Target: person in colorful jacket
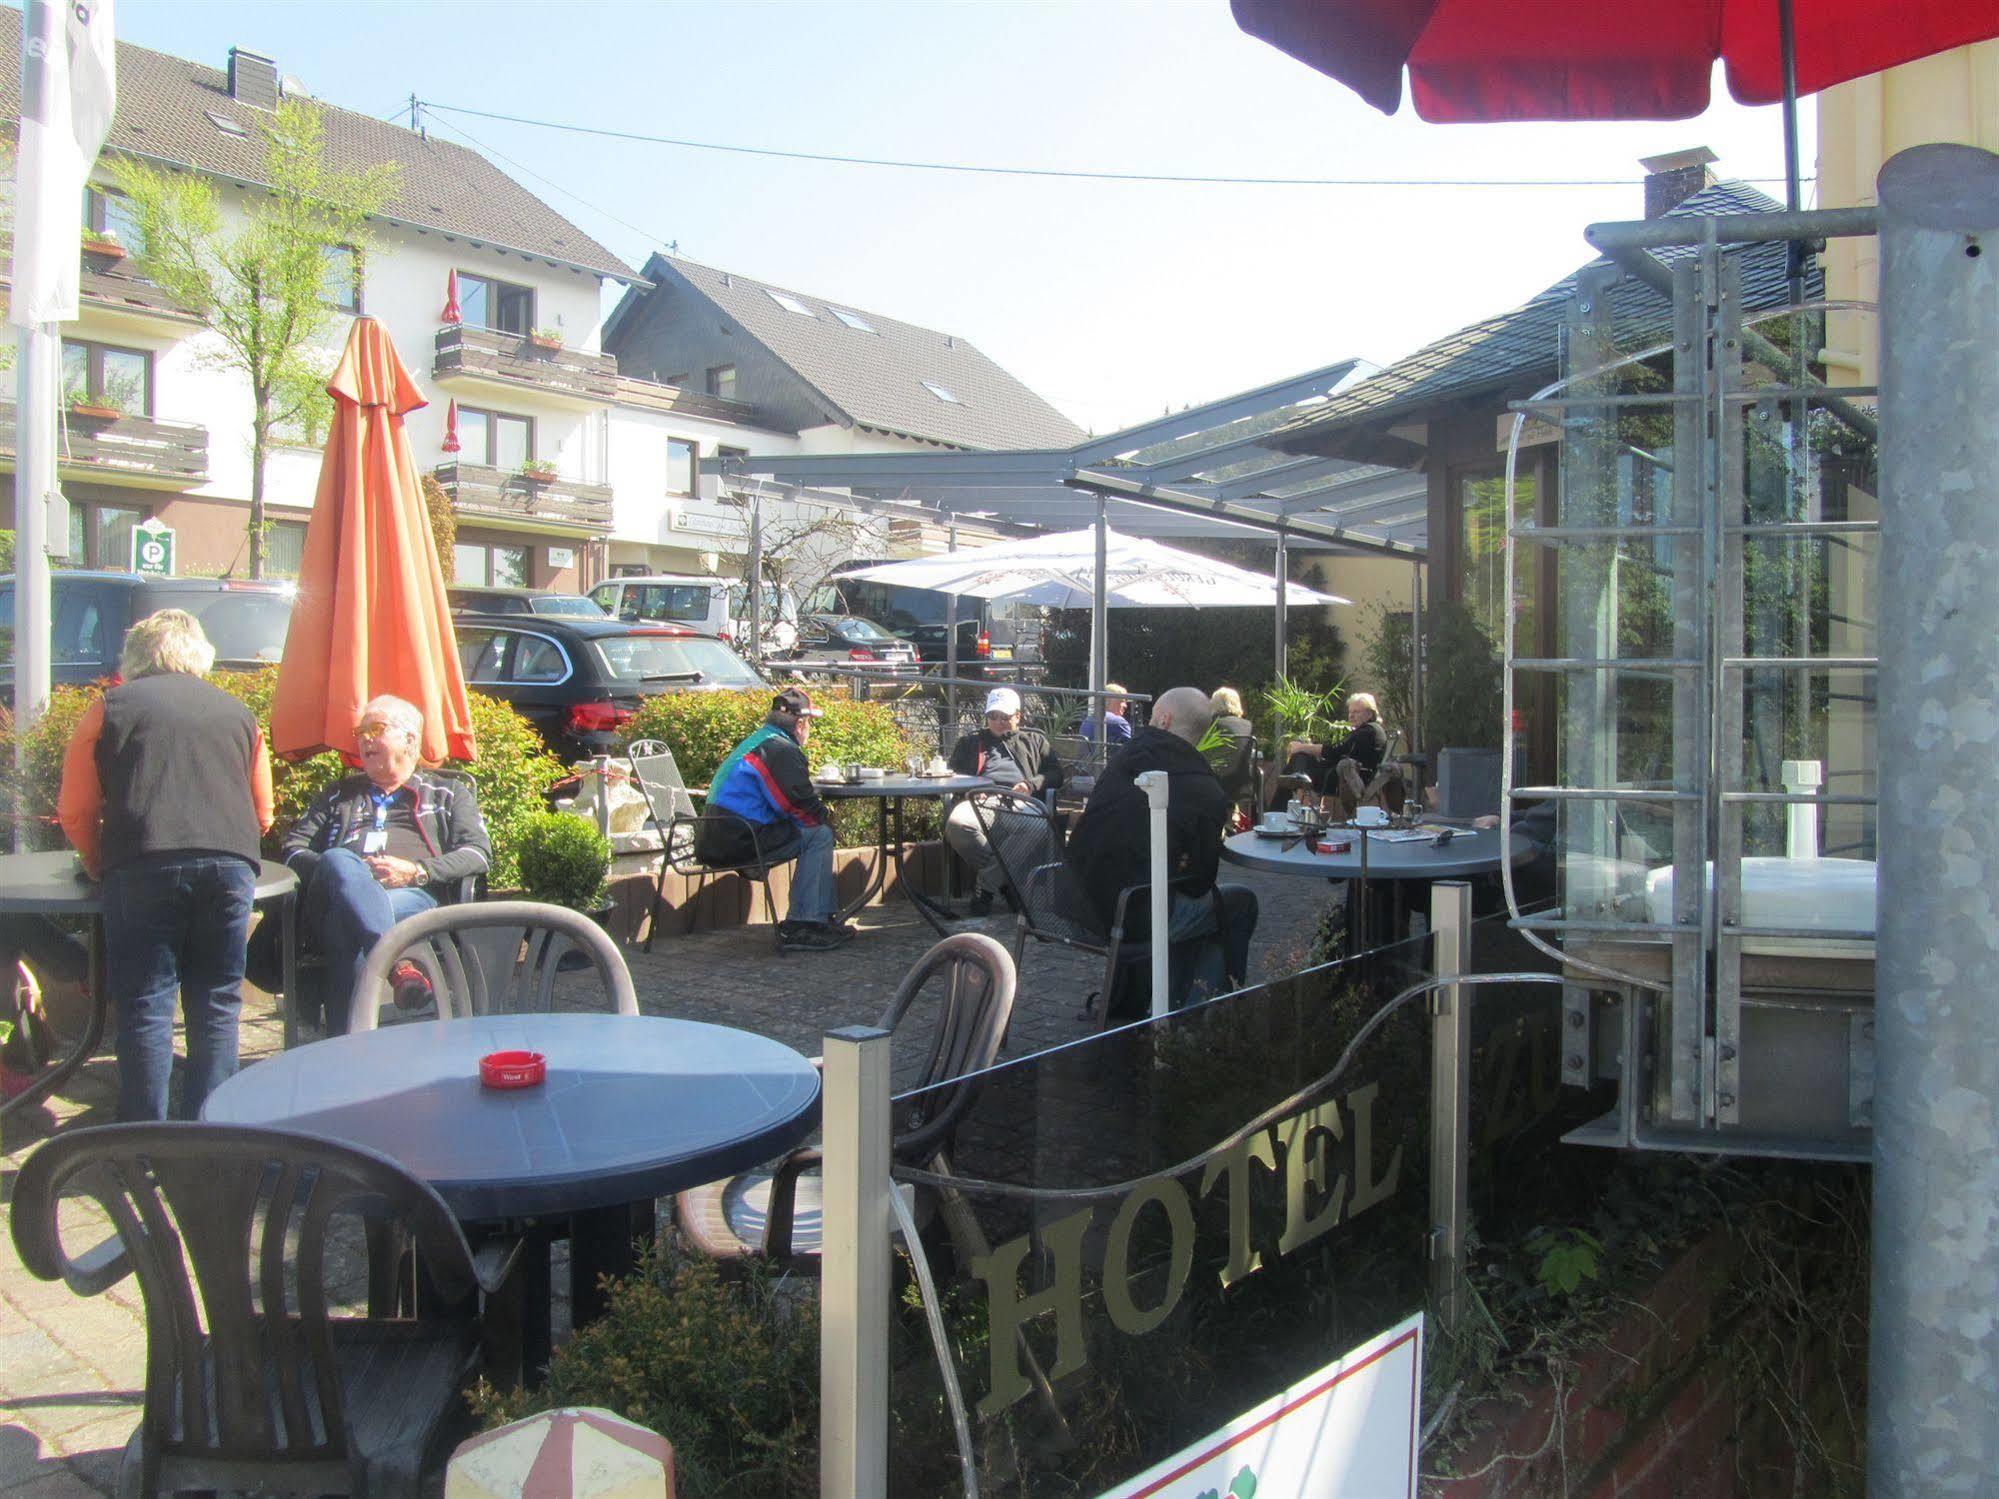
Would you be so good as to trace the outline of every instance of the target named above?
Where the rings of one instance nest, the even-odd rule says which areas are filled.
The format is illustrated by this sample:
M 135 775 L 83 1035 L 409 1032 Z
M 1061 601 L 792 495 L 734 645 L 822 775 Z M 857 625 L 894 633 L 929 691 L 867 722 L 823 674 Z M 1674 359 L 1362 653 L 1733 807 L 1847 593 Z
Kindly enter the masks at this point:
M 853 939 L 854 929 L 836 918 L 832 861 L 834 842 L 826 807 L 814 787 L 804 748 L 809 741 L 812 720 L 822 715 L 804 689 L 795 687 L 776 693 L 764 724 L 735 746 L 712 777 L 704 815 L 697 827 L 695 853 L 703 863 L 722 867 L 795 860 L 787 918 L 778 925 L 779 946 L 786 951 L 831 950 Z

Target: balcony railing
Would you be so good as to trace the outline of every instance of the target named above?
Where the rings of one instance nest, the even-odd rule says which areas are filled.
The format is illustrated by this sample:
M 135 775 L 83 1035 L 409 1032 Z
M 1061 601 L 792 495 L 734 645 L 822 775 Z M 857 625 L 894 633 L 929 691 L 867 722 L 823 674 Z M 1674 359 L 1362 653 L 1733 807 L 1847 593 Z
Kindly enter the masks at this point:
M 131 315 L 196 327 L 202 322 L 196 314 L 171 299 L 159 286 L 136 272 L 129 256 L 109 256 L 86 249 L 82 252 L 79 289 L 83 303 Z M 0 285 L 11 285 L 13 236 L 0 234 Z
M 612 523 L 612 490 L 608 486 L 588 484 L 562 478 L 536 479 L 481 465 L 460 463 L 439 465 L 434 474 L 461 514 L 506 520 L 550 522 L 605 533 Z
M 462 325 L 441 328 L 435 336 L 434 375 L 440 379 L 455 375 L 496 380 L 533 390 L 562 395 L 589 402 L 610 403 L 617 394 L 618 370 L 614 357 L 567 348 L 541 349 L 524 335 Z
M 149 479 L 180 487 L 191 487 L 208 481 L 208 434 L 204 426 L 129 415 L 110 420 L 85 419 L 71 415 L 65 419 L 66 435 L 58 450 L 59 467 L 109 478 L 120 476 Z M 0 453 L 10 464 L 17 455 L 15 405 L 0 403 Z

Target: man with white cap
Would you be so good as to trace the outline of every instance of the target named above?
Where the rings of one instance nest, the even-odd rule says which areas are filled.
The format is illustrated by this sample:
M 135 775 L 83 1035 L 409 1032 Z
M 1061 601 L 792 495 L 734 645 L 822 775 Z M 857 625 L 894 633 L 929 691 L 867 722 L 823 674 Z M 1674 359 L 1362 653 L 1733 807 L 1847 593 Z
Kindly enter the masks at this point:
M 1023 795 L 1036 795 L 1064 784 L 1064 769 L 1043 732 L 1020 726 L 1021 697 L 1012 687 L 996 687 L 986 695 L 984 728 L 961 738 L 948 760 L 952 771 L 960 775 L 978 776 Z M 989 914 L 1004 877 L 970 801 L 960 801 L 947 816 L 944 832 L 947 843 L 977 873 L 977 888 L 970 907 L 974 917 Z

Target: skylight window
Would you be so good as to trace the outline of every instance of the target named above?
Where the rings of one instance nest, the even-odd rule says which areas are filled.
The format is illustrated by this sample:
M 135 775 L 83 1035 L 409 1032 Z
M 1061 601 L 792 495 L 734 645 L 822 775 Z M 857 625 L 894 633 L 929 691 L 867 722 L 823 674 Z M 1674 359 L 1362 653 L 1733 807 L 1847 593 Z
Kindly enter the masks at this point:
M 855 313 L 837 308 L 829 308 L 835 318 L 853 330 L 871 333 L 876 330 L 865 319 Z
M 766 287 L 767 294 L 781 307 L 790 312 L 809 317 L 817 316 L 812 308 L 797 298 L 785 292 Z
M 953 404 L 962 404 L 962 400 L 949 389 L 940 384 L 927 380 L 919 381 L 926 390 L 939 400 Z
M 215 127 L 224 134 L 238 138 L 248 138 L 250 133 L 247 128 L 235 120 L 212 111 L 204 111 L 205 115 Z

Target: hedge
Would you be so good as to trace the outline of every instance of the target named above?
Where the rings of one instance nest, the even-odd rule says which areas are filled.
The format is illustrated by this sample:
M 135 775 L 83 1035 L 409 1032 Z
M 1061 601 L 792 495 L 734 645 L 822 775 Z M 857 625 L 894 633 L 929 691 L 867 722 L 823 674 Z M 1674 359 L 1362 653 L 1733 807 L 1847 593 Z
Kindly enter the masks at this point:
M 503 888 L 518 884 L 518 854 L 527 820 L 544 809 L 547 790 L 567 772 L 546 750 L 535 729 L 506 703 L 474 692 L 469 699 L 480 758 L 476 763 L 447 766 L 472 778 L 495 854 L 491 885 Z M 64 751 L 78 721 L 101 692 L 100 686 L 56 686 L 48 710 L 27 738 L 25 772 L 17 784 L 14 779 L 14 736 L 10 719 L 0 726 L 0 775 L 6 776 L 8 809 L 28 822 L 38 848 L 61 848 L 65 841 L 54 819 Z M 341 757 L 329 751 L 299 762 L 272 760 L 277 819 L 264 841 L 266 855 L 274 858 L 280 840 L 322 788 L 343 773 Z M 244 672 L 216 671 L 207 680 L 244 703 L 267 731 L 277 672 L 274 667 Z
M 669 745 L 686 784 L 705 787 L 733 747 L 763 723 L 770 709 L 770 693 L 693 692 L 665 694 L 647 699 L 627 729 L 627 740 L 656 739 Z M 813 722 L 805 754 L 814 771 L 825 765 L 857 762 L 893 769 L 924 747 L 903 732 L 886 704 L 827 697 L 820 700 L 824 715 Z M 833 803 L 831 821 L 840 847 L 866 847 L 875 844 L 877 809 L 872 800 Z M 914 833 L 934 831 L 934 802 L 910 804 L 905 830 Z M 933 809 L 929 818 L 918 815 L 924 806 Z

